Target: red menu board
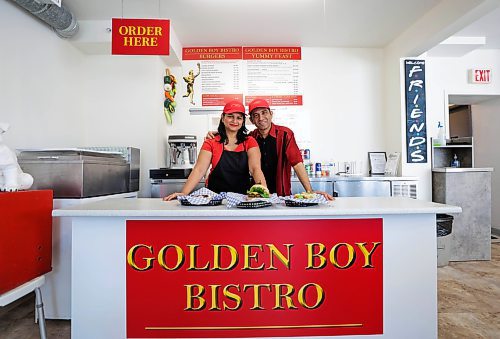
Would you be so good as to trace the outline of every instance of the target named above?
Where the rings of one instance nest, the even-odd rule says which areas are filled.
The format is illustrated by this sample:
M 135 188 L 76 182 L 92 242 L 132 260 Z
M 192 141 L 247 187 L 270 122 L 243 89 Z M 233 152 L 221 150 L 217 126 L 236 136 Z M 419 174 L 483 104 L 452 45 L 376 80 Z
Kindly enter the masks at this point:
M 287 106 L 302 105 L 302 95 L 281 95 L 269 96 L 265 96 L 261 95 L 263 96 L 246 96 L 245 99 L 245 105 L 247 105 L 252 101 L 257 98 L 264 99 L 268 102 L 270 106 Z
M 301 60 L 301 47 L 243 47 L 243 59 L 248 60 L 262 59 L 269 60 Z
M 241 102 L 243 102 L 243 94 L 202 94 L 202 106 L 223 106 L 228 102 L 233 100 L 237 100 Z
M 191 221 L 129 220 L 126 227 L 126 252 L 124 258 L 126 268 L 127 338 L 180 338 L 322 336 L 383 334 L 383 272 L 382 219 L 341 219 L 337 220 L 202 220 Z
M 301 47 L 265 47 L 231 46 L 227 47 L 183 47 L 183 79 L 186 86 L 186 93 L 182 96 L 188 100 L 193 109 L 207 108 L 211 109 L 215 106 L 222 106 L 230 100 L 244 98 L 247 103 L 252 100 L 248 98 L 264 97 L 269 101 L 271 106 L 302 106 L 301 69 Z
M 219 60 L 242 59 L 242 47 L 186 47 L 188 48 L 183 48 L 182 55 L 182 60 Z

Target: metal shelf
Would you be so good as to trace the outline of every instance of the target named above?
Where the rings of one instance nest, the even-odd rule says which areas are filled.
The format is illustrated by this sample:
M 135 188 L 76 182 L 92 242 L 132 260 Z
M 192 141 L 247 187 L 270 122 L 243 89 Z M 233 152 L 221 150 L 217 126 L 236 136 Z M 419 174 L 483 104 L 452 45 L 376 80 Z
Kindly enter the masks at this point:
M 449 144 L 451 145 L 441 146 L 432 146 L 435 148 L 471 148 L 474 146 L 470 145 L 461 145 Z
M 455 154 L 457 155 L 458 159 L 461 163 L 460 167 L 469 168 L 475 167 L 474 166 L 473 138 L 471 137 L 467 139 L 470 140 L 470 144 L 457 144 L 449 143 L 451 139 L 447 139 L 447 146 L 437 146 L 433 145 L 433 138 L 431 138 L 431 148 L 432 168 L 436 168 L 449 167 L 452 160 Z

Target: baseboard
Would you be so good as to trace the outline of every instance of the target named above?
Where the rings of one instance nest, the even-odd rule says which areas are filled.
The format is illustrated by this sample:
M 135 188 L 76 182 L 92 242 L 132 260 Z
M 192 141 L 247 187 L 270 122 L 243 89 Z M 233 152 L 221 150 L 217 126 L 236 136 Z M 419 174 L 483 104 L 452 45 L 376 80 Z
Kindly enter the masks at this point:
M 33 306 L 34 306 L 34 302 L 35 294 L 33 293 L 28 293 L 28 294 L 22 297 L 3 307 L 0 307 L 0 318 L 1 318 L 11 311 L 13 309 L 27 302 L 33 302 Z
M 500 229 L 492 227 L 491 232 L 491 242 L 494 243 L 500 243 Z

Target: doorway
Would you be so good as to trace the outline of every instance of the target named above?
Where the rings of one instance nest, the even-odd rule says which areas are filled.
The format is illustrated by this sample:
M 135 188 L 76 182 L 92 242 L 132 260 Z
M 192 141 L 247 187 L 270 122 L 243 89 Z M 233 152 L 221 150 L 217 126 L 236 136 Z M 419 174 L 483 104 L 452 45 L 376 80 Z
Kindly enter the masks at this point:
M 463 105 L 451 104 L 449 107 L 449 119 L 448 117 L 449 125 L 449 132 L 450 138 L 472 137 L 472 118 L 471 105 Z

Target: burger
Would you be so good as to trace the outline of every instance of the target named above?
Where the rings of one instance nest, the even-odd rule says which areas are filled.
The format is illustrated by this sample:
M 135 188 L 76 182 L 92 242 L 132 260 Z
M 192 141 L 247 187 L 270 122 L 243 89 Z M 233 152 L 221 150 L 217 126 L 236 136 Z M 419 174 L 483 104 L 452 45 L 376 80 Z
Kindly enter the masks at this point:
M 248 199 L 249 198 L 269 198 L 270 194 L 268 189 L 264 186 L 259 184 L 254 184 L 247 192 Z
M 303 193 L 298 193 L 293 196 L 296 199 L 311 199 L 315 198 L 315 194 L 314 193 L 302 192 Z

